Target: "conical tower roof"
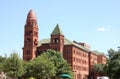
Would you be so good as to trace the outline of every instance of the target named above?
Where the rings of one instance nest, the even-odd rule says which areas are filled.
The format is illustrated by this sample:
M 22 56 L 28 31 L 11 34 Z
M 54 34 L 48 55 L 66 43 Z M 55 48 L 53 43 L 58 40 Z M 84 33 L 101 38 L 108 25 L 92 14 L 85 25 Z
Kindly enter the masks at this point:
M 53 31 L 51 35 L 63 35 L 63 33 L 58 24 L 57 24 Z
M 36 17 L 36 16 L 33 10 L 31 9 L 28 14 L 27 17 L 26 23 L 27 22 L 28 22 L 32 20 L 37 20 Z

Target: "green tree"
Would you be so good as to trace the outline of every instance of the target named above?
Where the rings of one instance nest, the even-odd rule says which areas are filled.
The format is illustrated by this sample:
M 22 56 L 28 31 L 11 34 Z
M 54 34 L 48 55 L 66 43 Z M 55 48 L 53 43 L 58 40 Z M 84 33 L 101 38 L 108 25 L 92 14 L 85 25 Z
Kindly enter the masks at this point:
M 71 75 L 69 76 L 73 76 L 73 71 L 72 73 L 71 67 L 63 57 L 61 53 L 57 51 L 51 50 L 50 49 L 48 50 L 45 52 L 44 51 L 42 55 L 47 55 L 48 59 L 53 63 L 55 67 L 55 71 L 56 73 L 55 77 L 57 77 L 61 74 L 65 73 Z
M 94 72 L 100 75 L 105 75 L 106 73 L 106 64 L 96 64 L 93 66 L 93 70 L 92 68 L 93 72 Z
M 104 66 L 104 64 L 100 64 L 94 65 L 93 70 L 95 72 L 99 74 L 105 74 L 109 76 L 110 78 L 111 79 L 120 79 L 120 74 L 119 76 L 120 72 L 120 51 L 118 51 L 120 50 L 116 51 L 112 49 L 108 50 L 108 57 L 107 62 Z
M 3 65 L 3 71 L 9 76 L 15 79 L 22 76 L 24 74 L 23 63 L 22 59 L 19 57 L 17 53 L 13 53 L 9 56 L 11 57 L 8 57 L 5 61 Z
M 4 57 L 0 56 L 0 72 L 4 71 L 3 70 L 3 64 L 6 59 L 6 57 Z
M 32 74 L 34 78 L 35 77 L 36 78 L 45 79 L 53 77 L 55 74 L 55 68 L 53 63 L 45 56 L 41 55 L 42 56 L 38 56 L 38 57 L 34 59 L 33 64 L 33 70 L 34 74 Z
M 61 53 L 57 51 L 51 50 L 46 50 L 48 51 L 44 52 L 39 56 L 35 58 L 35 59 L 28 62 L 25 62 L 25 67 L 24 65 L 25 69 L 25 72 L 26 78 L 32 77 L 37 78 L 44 79 L 51 78 L 55 77 L 53 78 L 59 77 L 59 75 L 64 73 L 68 74 L 72 76 L 73 73 L 72 72 L 71 67 L 64 58 L 63 58 Z
M 120 75 L 120 51 L 116 51 L 112 49 L 111 48 L 108 52 L 108 56 L 109 58 L 107 64 L 107 73 L 110 78 L 115 79 L 119 79 L 120 77 L 119 73 Z
M 25 72 L 24 77 L 27 78 L 32 77 L 33 72 L 34 74 L 33 69 L 33 60 L 29 60 L 31 61 L 24 61 L 24 68 Z
M 27 62 L 25 62 L 25 77 L 28 78 L 34 78 L 32 77 L 36 78 L 45 79 L 53 77 L 55 74 L 55 69 L 53 68 L 55 68 L 53 63 L 50 61 L 46 55 L 41 55 L 37 57 L 33 60 L 31 60 Z

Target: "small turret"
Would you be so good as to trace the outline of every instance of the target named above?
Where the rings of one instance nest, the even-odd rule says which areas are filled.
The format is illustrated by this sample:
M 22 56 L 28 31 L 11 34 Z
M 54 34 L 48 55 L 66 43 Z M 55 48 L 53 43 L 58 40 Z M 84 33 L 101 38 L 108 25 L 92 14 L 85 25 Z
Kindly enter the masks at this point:
M 64 39 L 64 35 L 58 24 L 57 24 L 55 28 L 51 34 L 51 49 L 59 51 L 62 53 L 63 53 Z

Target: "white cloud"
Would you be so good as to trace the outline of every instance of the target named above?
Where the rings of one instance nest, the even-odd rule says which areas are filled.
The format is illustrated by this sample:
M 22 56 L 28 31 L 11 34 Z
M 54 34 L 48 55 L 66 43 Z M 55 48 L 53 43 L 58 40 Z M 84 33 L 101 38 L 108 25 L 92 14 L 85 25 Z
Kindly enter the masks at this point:
M 102 32 L 108 30 L 110 27 L 110 25 L 105 25 L 107 26 L 102 26 L 97 28 L 97 32 L 98 31 Z
M 104 27 L 100 27 L 96 29 L 99 31 L 105 31 L 107 29 Z

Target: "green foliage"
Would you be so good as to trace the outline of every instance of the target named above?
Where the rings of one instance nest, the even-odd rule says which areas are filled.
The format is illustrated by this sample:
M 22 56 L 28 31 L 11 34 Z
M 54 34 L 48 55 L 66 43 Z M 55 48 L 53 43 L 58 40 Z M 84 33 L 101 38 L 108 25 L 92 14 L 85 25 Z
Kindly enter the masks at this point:
M 32 60 L 25 64 L 25 68 L 26 70 L 25 74 L 27 78 L 32 76 L 33 77 L 37 78 L 44 79 L 55 77 L 59 77 L 60 74 L 65 73 L 66 73 L 72 76 L 72 73 L 70 65 L 68 64 L 66 60 L 65 61 L 61 54 L 62 53 L 51 50 L 47 50 L 47 51 L 42 53 L 41 55 L 37 57 L 33 60 Z
M 110 78 L 115 79 L 119 79 L 120 77 L 119 73 L 120 75 L 120 51 L 116 51 L 112 49 L 111 49 L 109 50 L 108 51 L 108 59 L 106 64 L 104 65 L 105 64 L 100 64 L 94 65 L 93 70 L 95 72 L 99 74 L 107 74 Z
M 26 78 L 31 77 L 32 75 L 32 77 L 44 79 L 49 78 L 55 75 L 55 73 L 54 66 L 52 62 L 49 62 L 51 61 L 45 58 L 47 57 L 43 56 L 39 56 L 37 57 L 33 60 L 30 61 L 25 64 L 26 71 L 25 76 L 26 74 Z
M 57 51 L 52 50 L 48 50 L 41 55 L 47 55 L 48 59 L 54 64 L 55 68 L 56 75 L 57 77 L 61 74 L 65 73 L 71 75 L 72 77 L 73 73 L 71 69 L 71 67 L 63 57 L 61 53 Z
M 33 64 L 33 73 L 34 71 L 33 77 L 38 78 L 44 79 L 49 78 L 55 75 L 54 72 L 55 74 L 54 64 L 48 59 L 44 56 L 40 55 L 42 56 L 38 56 L 38 57 L 34 59 Z
M 108 59 L 106 64 L 104 65 L 105 64 L 100 64 L 94 65 L 93 70 L 95 72 L 99 74 L 107 74 L 110 78 L 115 79 L 119 79 L 120 77 L 119 73 L 120 75 L 120 51 L 116 51 L 112 49 L 111 49 L 109 50 L 108 51 Z
M 3 65 L 3 71 L 9 76 L 13 78 L 21 77 L 23 75 L 24 71 L 23 66 L 23 62 L 21 58 L 19 57 L 17 53 L 13 53 L 9 56 L 11 57 L 8 57 L 5 61 Z
M 6 59 L 6 57 L 4 57 L 0 56 L 0 72 L 4 71 L 3 70 L 3 66 L 4 62 Z
M 61 53 L 57 51 L 50 50 L 46 50 L 48 51 L 42 53 L 41 55 L 37 57 L 33 60 L 28 61 L 24 61 L 19 57 L 17 53 L 13 53 L 9 56 L 11 57 L 7 57 L 5 58 L 0 56 L 0 71 L 4 71 L 6 74 L 8 76 L 14 79 L 14 78 L 23 77 L 27 79 L 36 79 L 34 78 L 46 79 L 55 77 L 59 77 L 59 75 L 65 73 L 70 75 L 71 77 L 73 73 L 72 72 L 71 67 L 64 58 L 63 58 Z
M 3 66 L 2 62 L 1 64 L 0 62 L 0 72 L 2 72 Z
M 108 60 L 107 64 L 108 68 L 107 66 L 107 72 L 108 76 L 114 79 L 119 79 L 120 77 L 119 73 L 120 75 L 120 51 L 116 51 L 112 49 L 111 48 L 108 52 L 109 59 Z
M 6 58 L 7 57 L 4 57 L 0 56 L 0 63 L 4 63 L 4 62 Z
M 104 64 L 96 64 L 93 66 L 93 70 L 92 68 L 93 72 L 94 72 L 100 75 L 106 74 L 106 65 Z
M 27 78 L 30 79 L 35 79 L 37 78 L 31 77 Z
M 31 77 L 32 73 L 34 73 L 33 70 L 33 62 L 31 61 L 24 61 L 24 66 L 23 66 L 25 71 L 24 74 L 25 72 L 24 77 L 27 78 Z

